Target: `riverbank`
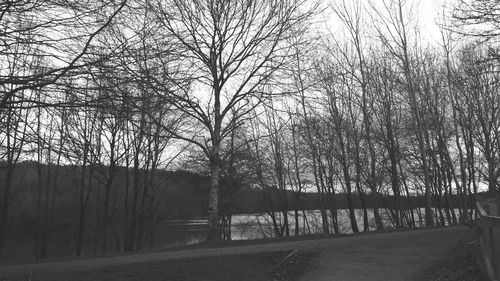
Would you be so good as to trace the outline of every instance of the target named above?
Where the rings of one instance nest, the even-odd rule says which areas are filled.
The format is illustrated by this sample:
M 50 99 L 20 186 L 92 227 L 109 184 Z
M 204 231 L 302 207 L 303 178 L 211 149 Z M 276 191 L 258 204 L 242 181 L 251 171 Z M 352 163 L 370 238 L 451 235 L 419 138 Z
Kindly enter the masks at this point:
M 107 266 L 93 270 L 75 271 L 70 268 L 66 271 L 55 272 L 21 273 L 2 277 L 1 280 L 18 281 L 34 280 L 41 281 L 92 281 L 109 280 L 132 281 L 158 280 L 179 281 L 225 281 L 229 280 L 248 281 L 284 280 L 291 281 L 297 280 L 307 268 L 308 263 L 311 258 L 312 254 L 308 253 L 301 253 L 294 256 L 292 262 L 279 263 L 291 253 L 287 252 L 266 252 L 257 254 L 214 257 L 191 258 L 130 264 L 124 265 Z
M 55 280 L 60 277 L 77 276 L 91 276 L 96 272 L 100 272 L 101 276 L 94 276 L 93 280 L 162 280 L 148 274 L 153 271 L 159 274 L 175 274 L 176 270 L 195 268 L 200 264 L 211 261 L 208 272 L 199 270 L 205 281 L 226 280 L 219 275 L 232 270 L 239 275 L 249 275 L 251 271 L 265 272 L 281 254 L 295 250 L 307 257 L 299 263 L 303 270 L 293 276 L 306 281 L 322 280 L 344 280 L 348 281 L 365 280 L 406 280 L 413 281 L 424 272 L 447 257 L 450 250 L 458 244 L 459 240 L 471 234 L 467 227 L 447 228 L 427 229 L 415 231 L 404 231 L 347 236 L 336 238 L 290 241 L 221 247 L 194 248 L 171 251 L 143 253 L 111 257 L 94 258 L 20 265 L 0 266 L 0 280 L 29 280 L 25 277 L 30 273 L 34 276 L 46 276 L 47 279 L 35 278 L 31 280 Z M 187 274 L 165 280 L 194 280 Z M 228 280 L 246 280 L 241 277 Z M 117 274 L 123 274 L 124 276 L 113 278 Z M 273 280 L 272 279 L 254 279 L 251 280 Z M 237 264 L 230 264 L 233 259 Z M 225 265 L 231 267 L 226 269 Z

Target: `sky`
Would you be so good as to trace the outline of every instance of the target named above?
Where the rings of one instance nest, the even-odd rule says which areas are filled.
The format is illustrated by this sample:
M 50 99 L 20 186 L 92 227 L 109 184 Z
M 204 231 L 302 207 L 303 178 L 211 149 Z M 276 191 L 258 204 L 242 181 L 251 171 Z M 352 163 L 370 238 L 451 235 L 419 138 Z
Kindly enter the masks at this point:
M 443 13 L 450 16 L 452 0 L 406 0 L 405 3 L 407 15 L 411 17 L 411 21 L 417 24 L 420 35 L 422 40 L 432 45 L 440 44 L 441 40 L 440 29 L 438 23 L 443 21 Z M 333 5 L 342 3 L 344 1 L 348 5 L 355 5 L 352 3 L 358 3 L 362 6 L 363 14 L 362 22 L 363 20 L 365 25 L 364 30 L 367 36 L 374 35 L 371 27 L 373 24 L 370 14 L 372 10 L 371 5 L 379 10 L 384 10 L 384 3 L 397 2 L 397 0 L 324 0 L 322 3 L 325 10 L 320 16 L 329 33 L 339 37 L 343 33 L 342 29 L 343 25 L 335 14 L 331 8 Z

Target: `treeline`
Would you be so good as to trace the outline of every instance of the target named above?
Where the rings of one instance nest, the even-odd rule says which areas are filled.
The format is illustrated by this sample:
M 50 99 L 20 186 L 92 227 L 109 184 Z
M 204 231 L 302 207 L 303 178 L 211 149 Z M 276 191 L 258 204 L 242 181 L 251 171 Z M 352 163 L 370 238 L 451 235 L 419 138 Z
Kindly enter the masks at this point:
M 116 177 L 109 189 L 106 189 L 108 166 L 93 165 L 91 174 L 79 165 L 58 165 L 33 162 L 17 163 L 13 176 L 13 186 L 9 219 L 5 234 L 7 243 L 6 258 L 12 259 L 23 257 L 45 258 L 50 256 L 73 253 L 84 255 L 138 250 L 155 243 L 153 239 L 158 225 L 172 219 L 189 219 L 206 216 L 206 207 L 208 191 L 208 181 L 206 177 L 184 171 L 173 172 L 157 170 L 153 176 L 150 171 L 141 169 L 136 171 L 132 168 L 116 167 Z M 82 187 L 79 182 L 83 176 L 86 184 Z M 138 187 L 134 186 L 134 182 L 142 182 Z
M 369 231 L 371 209 L 377 230 L 384 227 L 380 210 L 387 209 L 396 228 L 421 226 L 412 209 L 423 206 L 426 226 L 459 224 L 474 221 L 474 197 L 480 189 L 498 190 L 500 151 L 500 94 L 499 57 L 495 42 L 497 32 L 488 32 L 488 24 L 497 22 L 489 16 L 496 7 L 487 1 L 462 1 L 441 17 L 451 23 L 442 27 L 439 45 L 425 44 L 409 4 L 402 0 L 383 1 L 387 5 L 363 7 L 362 2 L 332 1 L 325 10 L 320 4 L 302 0 L 256 1 L 182 1 L 178 0 L 68 1 L 41 1 L 0 5 L 0 91 L 0 181 L 0 255 L 4 250 L 13 220 L 12 208 L 23 199 L 14 200 L 18 183 L 25 178 L 18 164 L 29 159 L 38 168 L 30 177 L 34 207 L 35 257 L 46 258 L 49 238 L 60 201 L 71 204 L 74 254 L 83 255 L 83 242 L 90 232 L 100 238 L 101 250 L 129 251 L 139 249 L 145 233 L 171 207 L 181 214 L 194 206 L 178 206 L 168 191 L 160 171 L 180 166 L 207 176 L 206 212 L 208 219 L 208 239 L 231 239 L 231 219 L 244 186 L 260 191 L 260 202 L 271 219 L 277 236 L 299 235 L 300 208 L 313 191 L 321 214 L 322 234 L 340 233 L 338 209 L 347 205 L 352 233 L 360 231 L 354 209 L 359 201 L 363 214 L 362 231 Z M 338 34 L 327 34 L 318 19 L 326 10 L 340 30 Z M 63 181 L 73 187 L 72 193 L 60 193 Z M 468 25 L 480 23 L 485 29 L 467 30 Z M 459 36 L 466 34 L 482 37 L 478 41 Z M 296 224 L 295 233 L 290 232 L 292 222 Z M 89 230 L 89 225 L 99 225 L 98 229 Z
M 209 177 L 186 171 L 156 171 L 151 185 L 147 204 L 136 209 L 127 199 L 134 191 L 130 183 L 136 175 L 139 181 L 145 181 L 149 171 L 140 170 L 138 174 L 132 176 L 133 168 L 116 167 L 116 178 L 110 192 L 111 201 L 106 211 L 104 180 L 103 176 L 109 167 L 96 165 L 87 188 L 89 198 L 86 206 L 84 228 L 79 227 L 80 212 L 78 198 L 80 189 L 74 184 L 81 176 L 82 170 L 80 166 L 64 165 L 57 167 L 53 164 L 46 165 L 35 162 L 22 162 L 17 164 L 14 175 L 15 184 L 10 211 L 10 220 L 6 238 L 7 244 L 5 259 L 10 260 L 25 259 L 29 257 L 42 258 L 65 255 L 79 250 L 82 254 L 91 255 L 155 248 L 168 245 L 170 233 L 162 230 L 165 226 L 176 227 L 171 222 L 206 218 Z M 233 215 L 244 214 L 266 214 L 269 210 L 269 206 L 280 206 L 282 198 L 263 190 L 246 186 L 236 186 L 237 194 L 231 202 Z M 318 210 L 322 207 L 318 194 L 314 192 L 298 194 L 294 191 L 287 189 L 285 197 L 288 202 L 288 214 L 292 210 L 299 210 L 301 215 L 310 210 Z M 369 195 L 365 195 L 365 206 L 357 193 L 352 194 L 348 200 L 347 194 L 338 193 L 335 202 L 338 209 L 348 209 L 350 199 L 352 208 L 360 210 L 364 207 L 373 209 L 375 200 Z M 422 212 L 411 208 L 423 208 L 425 205 L 422 197 L 411 197 L 400 205 L 401 211 L 408 213 L 412 211 L 422 216 Z M 379 194 L 378 201 L 383 210 L 395 210 L 393 195 Z M 131 233 L 138 233 L 134 240 L 134 248 L 127 248 Z M 449 198 L 457 206 L 459 198 L 455 195 Z M 438 207 L 439 197 L 433 199 L 433 206 Z M 302 197 L 300 201 L 293 200 L 298 196 Z M 140 193 L 139 197 L 141 202 L 144 193 Z M 314 221 L 314 217 L 302 219 Z M 51 184 L 40 185 L 40 181 Z M 304 233 L 304 229 L 299 228 L 300 233 Z M 277 208 L 276 212 L 286 211 Z M 199 231 L 202 236 L 204 231 Z

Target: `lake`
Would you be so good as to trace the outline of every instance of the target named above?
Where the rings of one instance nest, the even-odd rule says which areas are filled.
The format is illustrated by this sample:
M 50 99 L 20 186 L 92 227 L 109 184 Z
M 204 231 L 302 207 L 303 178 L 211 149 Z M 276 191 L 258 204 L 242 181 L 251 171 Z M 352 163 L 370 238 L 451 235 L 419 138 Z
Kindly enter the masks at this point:
M 194 220 L 171 220 L 160 223 L 157 228 L 153 245 L 154 248 L 163 247 L 179 246 L 193 244 L 203 241 L 206 237 L 207 219 L 199 218 Z M 274 237 L 273 225 L 270 215 L 263 213 L 257 213 L 253 214 L 240 214 L 232 216 L 232 223 L 231 234 L 233 240 L 242 240 L 266 238 Z M 320 210 L 307 210 L 299 213 L 299 235 L 319 234 L 322 233 L 322 224 Z M 343 234 L 348 234 L 352 233 L 349 217 L 347 208 L 338 210 L 339 232 Z M 379 209 L 384 227 L 387 229 L 395 228 L 391 220 L 389 210 L 385 209 Z M 417 227 L 424 227 L 424 208 L 413 210 Z M 290 235 L 294 235 L 295 231 L 295 221 L 294 212 L 290 210 L 288 219 L 289 223 Z M 359 230 L 363 230 L 363 209 L 355 209 L 356 216 Z M 372 208 L 368 210 L 369 230 L 375 230 L 376 226 Z M 282 224 L 282 217 L 277 214 L 277 221 Z M 458 208 L 455 212 L 458 218 Z M 334 233 L 332 228 L 330 233 Z

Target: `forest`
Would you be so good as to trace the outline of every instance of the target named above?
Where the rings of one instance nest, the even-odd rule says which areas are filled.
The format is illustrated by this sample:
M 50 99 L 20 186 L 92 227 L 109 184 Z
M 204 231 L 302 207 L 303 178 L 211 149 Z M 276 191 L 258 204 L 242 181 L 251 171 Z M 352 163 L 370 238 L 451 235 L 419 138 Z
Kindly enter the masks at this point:
M 77 256 L 88 255 L 84 241 L 93 240 L 98 247 L 94 254 L 142 250 L 158 223 L 168 219 L 207 219 L 206 240 L 231 239 L 231 218 L 236 213 L 265 212 L 272 220 L 275 236 L 300 235 L 299 217 L 304 210 L 317 209 L 321 215 L 321 234 L 339 234 L 339 210 L 347 209 L 352 233 L 370 231 L 371 218 L 377 230 L 384 230 L 384 220 L 389 219 L 396 229 L 464 224 L 475 221 L 474 202 L 478 192 L 498 191 L 500 172 L 500 59 L 498 47 L 500 6 L 494 1 L 462 0 L 440 7 L 434 31 L 424 28 L 416 13 L 419 1 L 397 0 L 362 1 L 250 0 L 47 0 L 27 1 L 9 0 L 0 2 L 0 258 L 9 259 L 5 249 L 28 244 L 33 257 L 40 260 L 52 256 L 56 237 Z M 361 223 L 354 210 L 362 210 Z

